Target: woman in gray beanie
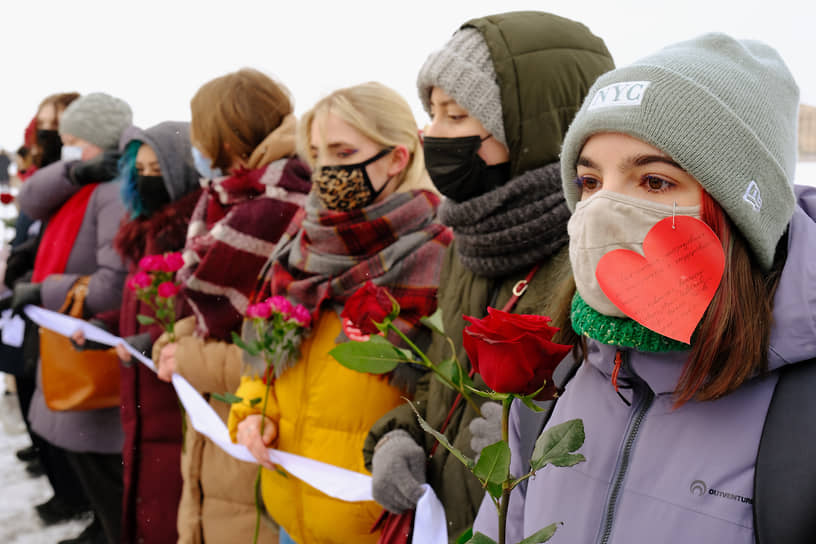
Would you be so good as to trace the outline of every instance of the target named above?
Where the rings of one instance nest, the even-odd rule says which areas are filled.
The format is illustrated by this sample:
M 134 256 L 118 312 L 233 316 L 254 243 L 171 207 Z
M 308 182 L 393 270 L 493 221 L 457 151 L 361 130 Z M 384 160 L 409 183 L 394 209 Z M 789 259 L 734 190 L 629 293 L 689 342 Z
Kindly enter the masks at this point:
M 812 543 L 816 502 L 816 430 L 812 392 L 816 384 L 816 272 L 811 254 L 816 238 L 816 189 L 792 186 L 796 161 L 797 85 L 777 52 L 761 42 L 736 40 L 723 34 L 709 34 L 665 48 L 629 66 L 605 74 L 594 84 L 565 137 L 561 166 L 564 191 L 571 210 L 569 252 L 576 284 L 566 292 L 571 326 L 562 331 L 561 343 L 575 343 L 579 368 L 547 415 L 533 418 L 527 409 L 515 405 L 511 413 L 512 474 L 526 473 L 535 440 L 542 428 L 580 417 L 586 430 L 585 462 L 569 468 L 545 467 L 511 498 L 507 540 L 514 543 L 553 522 L 564 522 L 555 537 L 564 542 L 657 542 Z M 496 537 L 496 509 L 485 500 L 473 529 Z
M 513 309 L 515 313 L 553 315 L 553 288 L 569 276 L 566 224 L 569 214 L 561 188 L 558 155 L 564 133 L 595 78 L 614 66 L 604 42 L 578 22 L 541 12 L 515 12 L 490 16 L 466 22 L 442 49 L 430 54 L 418 75 L 419 96 L 431 118 L 424 140 L 426 167 L 437 189 L 448 198 L 440 205 L 439 220 L 454 230 L 454 240 L 444 258 L 437 298 L 447 335 L 454 340 L 457 357 L 469 371 L 471 366 L 462 346 L 463 316 L 485 317 L 488 306 L 504 308 L 517 290 L 528 287 Z M 438 448 L 423 469 L 436 441 L 420 428 L 410 406 L 402 405 L 381 418 L 368 435 L 364 452 L 373 476 L 373 497 L 395 514 L 413 508 L 422 492 L 420 484 L 429 482 L 445 507 L 451 542 L 471 526 L 484 491 L 477 479 L 443 448 Z M 417 391 L 415 404 L 427 421 L 438 430 L 448 420 L 445 433 L 455 446 L 473 456 L 470 424 L 478 414 L 437 381 L 429 378 Z M 441 361 L 452 356 L 447 339 L 435 334 L 428 352 L 432 360 Z M 499 412 L 494 403 L 483 406 L 486 427 L 496 430 Z M 501 433 L 488 431 L 482 441 L 497 441 Z M 476 376 L 477 387 L 486 388 L 484 382 Z
M 131 123 L 131 109 L 123 100 L 101 93 L 93 93 L 77 99 L 63 113 L 59 129 L 66 147 L 76 146 L 81 161 L 59 161 L 40 170 L 25 183 L 19 195 L 20 208 L 31 217 L 48 222 L 40 243 L 31 283 L 15 285 L 12 307 L 20 309 L 27 304 L 35 304 L 56 311 L 62 306 L 69 291 L 81 277 L 89 277 L 84 309 L 86 314 L 93 315 L 118 309 L 126 270 L 123 261 L 113 246 L 113 240 L 125 211 L 120 195 L 119 183 L 109 183 L 115 174 L 96 161 L 117 148 L 120 135 Z M 123 438 L 118 406 L 102 409 L 78 411 L 57 411 L 47 408 L 40 375 L 29 412 L 32 429 L 50 443 L 66 451 L 72 467 L 78 476 L 97 519 L 86 534 L 69 542 L 119 542 L 122 493 L 122 474 L 121 455 Z

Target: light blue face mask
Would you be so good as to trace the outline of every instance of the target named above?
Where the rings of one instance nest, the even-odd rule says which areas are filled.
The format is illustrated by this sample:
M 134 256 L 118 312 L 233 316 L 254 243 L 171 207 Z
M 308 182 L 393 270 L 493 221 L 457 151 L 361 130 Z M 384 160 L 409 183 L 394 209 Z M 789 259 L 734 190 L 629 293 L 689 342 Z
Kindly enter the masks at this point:
M 206 179 L 215 179 L 223 176 L 223 171 L 219 168 L 213 168 L 211 160 L 205 157 L 196 147 L 192 147 L 192 154 L 195 167 L 201 176 Z

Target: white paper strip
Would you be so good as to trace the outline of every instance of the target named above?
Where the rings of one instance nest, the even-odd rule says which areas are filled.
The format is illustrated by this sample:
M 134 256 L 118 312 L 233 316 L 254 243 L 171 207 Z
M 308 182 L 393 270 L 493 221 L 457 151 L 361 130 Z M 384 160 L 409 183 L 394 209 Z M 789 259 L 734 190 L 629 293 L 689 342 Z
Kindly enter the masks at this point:
M 12 315 L 12 310 L 6 309 L 0 316 L 0 327 L 2 331 L 1 339 L 2 343 L 14 347 L 21 347 L 24 339 L 24 329 L 25 325 L 23 319 L 17 315 Z
M 327 495 L 342 500 L 352 502 L 373 500 L 371 492 L 371 477 L 366 475 L 293 454 L 269 448 L 270 459 L 284 470 Z M 180 375 L 174 374 L 172 379 L 173 385 L 196 431 L 206 436 L 227 453 L 237 459 L 258 464 L 246 447 L 232 442 L 226 425 L 202 396 Z M 113 346 L 121 343 L 139 361 L 155 371 L 155 364 L 122 339 L 85 321 L 30 305 L 25 308 L 26 315 L 35 323 L 65 336 L 70 336 L 80 328 L 87 339 Z M 430 486 L 424 484 L 425 491 L 416 507 L 413 544 L 447 544 L 447 533 L 444 509 Z

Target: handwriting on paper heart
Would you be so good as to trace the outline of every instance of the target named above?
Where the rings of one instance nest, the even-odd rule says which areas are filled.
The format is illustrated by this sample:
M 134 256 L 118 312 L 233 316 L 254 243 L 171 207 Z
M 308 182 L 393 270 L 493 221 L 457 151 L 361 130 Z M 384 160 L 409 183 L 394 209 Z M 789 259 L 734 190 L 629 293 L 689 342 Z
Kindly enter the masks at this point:
M 602 257 L 596 269 L 596 277 L 603 292 L 622 312 L 645 327 L 662 335 L 689 344 L 692 335 L 719 286 L 724 270 L 725 258 L 720 240 L 703 221 L 689 216 L 662 219 L 648 233 L 643 244 L 643 255 L 624 249 L 613 250 Z

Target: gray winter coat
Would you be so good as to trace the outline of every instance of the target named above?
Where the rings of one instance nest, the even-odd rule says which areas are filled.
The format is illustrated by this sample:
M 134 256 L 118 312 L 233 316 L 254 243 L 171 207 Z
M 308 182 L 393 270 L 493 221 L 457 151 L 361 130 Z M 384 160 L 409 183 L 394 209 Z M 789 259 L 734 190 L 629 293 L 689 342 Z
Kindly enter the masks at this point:
M 125 264 L 111 245 L 125 211 L 120 196 L 120 184 L 116 182 L 101 183 L 94 191 L 87 206 L 80 229 L 74 242 L 63 274 L 53 274 L 42 282 L 42 307 L 56 311 L 62 306 L 69 290 L 80 276 L 90 276 L 85 308 L 90 315 L 118 308 L 122 298 L 121 293 L 125 276 Z M 75 452 L 121 453 L 123 437 L 118 407 L 86 411 L 52 411 L 46 406 L 41 387 L 41 376 L 38 370 L 37 386 L 29 411 L 32 430 L 56 446 Z M 40 170 L 23 185 L 19 196 L 20 210 L 35 219 L 47 219 L 79 189 L 67 178 L 65 165 L 60 161 Z
M 730 544 L 754 542 L 754 475 L 759 441 L 781 368 L 816 357 L 816 272 L 811 248 L 816 247 L 816 188 L 797 188 L 799 203 L 790 225 L 789 251 L 775 299 L 769 357 L 770 375 L 749 380 L 733 393 L 714 401 L 690 402 L 672 411 L 672 395 L 685 361 L 686 353 L 660 354 L 627 350 L 617 383 L 632 382 L 632 390 L 621 390 L 632 404 L 623 403 L 610 382 L 616 347 L 589 341 L 588 363 L 583 364 L 556 404 L 548 426 L 576 418 L 583 419 L 587 438 L 581 450 L 587 461 L 570 468 L 544 467 L 530 482 L 525 494 L 518 487 L 511 498 L 507 541 L 514 543 L 553 522 L 565 522 L 553 538 L 561 543 L 659 543 L 726 542 Z M 511 446 L 513 453 L 512 474 L 527 473 L 520 463 L 520 444 L 531 442 L 521 438 L 524 407 L 514 407 L 511 417 Z M 495 538 L 497 515 L 492 502 L 484 501 L 473 528 Z M 809 478 L 816 467 L 812 460 Z

